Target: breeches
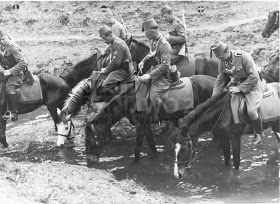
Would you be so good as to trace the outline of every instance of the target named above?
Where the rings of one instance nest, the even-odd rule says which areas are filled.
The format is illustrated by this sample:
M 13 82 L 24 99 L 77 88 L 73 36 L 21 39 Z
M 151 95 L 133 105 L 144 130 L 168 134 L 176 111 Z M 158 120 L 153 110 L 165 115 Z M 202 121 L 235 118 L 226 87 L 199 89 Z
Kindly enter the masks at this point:
M 258 110 L 260 107 L 263 95 L 263 92 L 261 87 L 255 87 L 254 90 L 246 94 L 245 93 L 245 98 L 247 107 L 247 111 L 248 115 L 249 116 L 251 120 L 256 120 L 258 117 Z
M 20 87 L 23 83 L 23 80 L 21 76 L 13 76 L 9 77 L 6 83 L 6 90 L 5 88 L 6 94 L 15 94 L 16 92 L 15 90 Z

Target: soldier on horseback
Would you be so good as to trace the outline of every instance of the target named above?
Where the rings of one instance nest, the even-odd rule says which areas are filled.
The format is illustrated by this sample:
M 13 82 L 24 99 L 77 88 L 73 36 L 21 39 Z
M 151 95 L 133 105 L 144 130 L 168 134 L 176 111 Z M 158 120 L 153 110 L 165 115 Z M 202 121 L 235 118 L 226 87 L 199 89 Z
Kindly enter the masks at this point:
M 20 87 L 24 82 L 26 80 L 25 73 L 27 70 L 27 66 L 28 64 L 22 54 L 21 49 L 17 43 L 9 39 L 10 38 L 6 35 L 0 37 L 0 60 L 1 58 L 0 63 L 3 68 L 4 68 L 3 75 L 7 78 L 5 91 L 7 96 L 9 107 L 10 115 L 5 115 L 1 118 L 6 119 L 10 119 L 14 121 L 18 119 L 17 113 L 18 115 L 18 98 L 16 94 L 16 89 Z
M 107 9 L 105 16 L 106 24 L 111 27 L 112 33 L 117 37 L 123 40 L 126 40 L 127 36 L 127 31 L 122 23 L 121 23 L 117 20 L 112 12 L 112 11 Z M 101 56 L 108 55 L 110 51 L 109 50 L 110 45 L 101 52 Z
M 102 87 L 107 88 L 112 88 L 116 87 L 119 82 L 126 81 L 130 81 L 132 78 L 134 68 L 133 67 L 131 55 L 129 49 L 127 45 L 123 40 L 116 36 L 112 33 L 112 29 L 105 25 L 99 30 L 99 34 L 102 39 L 109 45 L 108 49 L 111 54 L 111 60 L 107 67 L 105 67 L 101 68 L 101 73 L 103 73 L 107 76 L 105 80 L 103 81 L 102 86 Z
M 164 90 L 168 90 L 173 82 L 170 70 L 171 54 L 171 49 L 170 45 L 164 37 L 160 33 L 156 21 L 152 18 L 143 23 L 143 28 L 145 32 L 145 36 L 151 41 L 151 49 L 152 53 L 155 58 L 156 64 L 149 73 L 142 76 L 139 78 L 143 81 L 147 81 L 150 79 L 152 80 L 151 84 L 150 97 L 152 103 L 155 108 L 155 110 L 159 110 L 160 107 L 163 102 L 160 97 L 164 94 Z M 139 68 L 142 69 L 146 60 L 150 57 L 150 52 L 139 64 Z
M 161 10 L 161 15 L 164 19 L 164 20 L 170 24 L 170 28 L 168 34 L 164 35 L 164 36 L 171 46 L 172 50 L 171 51 L 171 65 L 176 64 L 180 59 L 185 57 L 187 51 L 186 42 L 186 31 L 184 23 L 173 14 L 172 8 L 167 5 L 165 5 Z
M 227 45 L 221 41 L 216 41 L 211 47 L 211 49 L 214 53 L 216 57 L 220 60 L 219 69 L 219 74 L 216 80 L 213 92 L 213 95 L 215 95 L 223 90 L 226 86 L 229 87 L 229 91 L 232 93 L 244 93 L 247 107 L 247 111 L 248 115 L 252 121 L 253 126 L 255 131 L 255 136 L 252 143 L 256 145 L 262 142 L 263 130 L 262 121 L 258 112 L 262 100 L 263 94 L 263 90 L 260 77 L 254 62 L 250 54 L 244 51 L 238 50 L 228 50 L 228 45 Z M 226 76 L 231 76 L 232 80 L 227 84 L 225 84 L 228 77 Z

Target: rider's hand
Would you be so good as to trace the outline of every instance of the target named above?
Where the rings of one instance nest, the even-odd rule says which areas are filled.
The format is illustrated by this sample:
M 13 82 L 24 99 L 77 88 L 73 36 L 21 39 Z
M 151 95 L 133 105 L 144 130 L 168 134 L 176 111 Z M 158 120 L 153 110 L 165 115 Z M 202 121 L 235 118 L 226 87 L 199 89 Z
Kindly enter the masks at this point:
M 231 86 L 230 88 L 229 86 L 229 92 L 232 93 L 239 93 L 240 91 L 239 87 L 235 86 Z
M 12 74 L 11 73 L 9 70 L 4 70 L 3 72 L 4 76 L 8 76 Z
M 140 70 L 141 75 L 142 74 L 142 70 L 144 67 L 144 62 L 142 60 L 138 65 L 138 66 Z
M 143 81 L 149 80 L 150 79 L 150 75 L 149 74 L 145 74 L 142 76 L 140 76 L 140 79 Z
M 106 52 L 104 49 L 103 51 L 101 51 L 100 55 L 103 56 L 107 53 Z
M 166 40 L 168 40 L 170 38 L 170 34 L 165 34 L 163 35 Z
M 105 73 L 106 68 L 101 68 L 100 73 Z

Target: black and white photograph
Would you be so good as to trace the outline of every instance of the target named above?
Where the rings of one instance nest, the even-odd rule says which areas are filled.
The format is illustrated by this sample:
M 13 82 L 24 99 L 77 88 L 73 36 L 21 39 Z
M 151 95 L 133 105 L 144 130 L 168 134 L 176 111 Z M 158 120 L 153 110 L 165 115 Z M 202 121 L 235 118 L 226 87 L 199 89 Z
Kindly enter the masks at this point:
M 214 203 L 280 203 L 279 169 L 280 137 L 279 32 L 279 14 L 280 2 L 276 0 L 266 1 L 207 1 L 98 1 L 0 1 L 0 204 L 165 204 Z

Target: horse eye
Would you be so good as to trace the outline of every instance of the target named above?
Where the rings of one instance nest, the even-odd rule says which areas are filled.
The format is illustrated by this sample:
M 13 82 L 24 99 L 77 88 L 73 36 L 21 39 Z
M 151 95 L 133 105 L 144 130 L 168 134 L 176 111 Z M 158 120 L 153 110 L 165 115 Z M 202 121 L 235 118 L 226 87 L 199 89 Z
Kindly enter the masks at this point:
M 70 128 L 68 127 L 64 128 L 67 130 Z

